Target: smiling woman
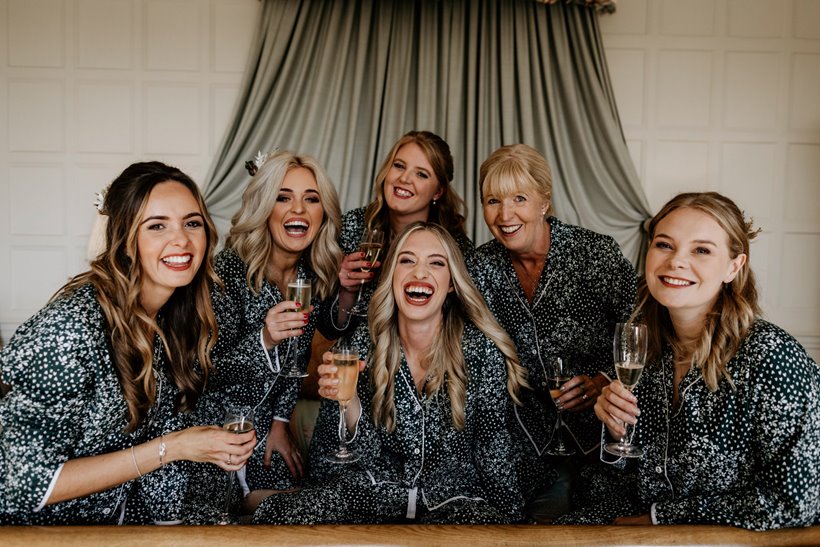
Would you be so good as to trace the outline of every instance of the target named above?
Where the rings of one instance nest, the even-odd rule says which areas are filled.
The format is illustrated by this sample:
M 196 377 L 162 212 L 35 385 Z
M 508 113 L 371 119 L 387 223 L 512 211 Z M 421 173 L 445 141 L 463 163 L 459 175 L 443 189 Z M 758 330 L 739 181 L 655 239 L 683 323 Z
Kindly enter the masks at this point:
M 366 309 L 375 285 L 379 278 L 378 262 L 373 265 L 368 264 L 360 247 L 363 233 L 378 229 L 383 234 L 385 250 L 389 250 L 393 238 L 411 223 L 417 221 L 440 223 L 454 237 L 463 255 L 468 256 L 475 249 L 465 231 L 464 202 L 453 188 L 453 161 L 449 146 L 441 137 L 428 131 L 410 131 L 401 137 L 393 146 L 382 164 L 374 183 L 374 200 L 366 206 L 349 211 L 343 216 L 340 245 L 345 255 L 338 273 L 340 289 L 333 306 L 328 305 L 321 319 L 334 338 L 351 331 L 357 324 L 350 320 L 349 312 L 356 301 L 356 307 Z
M 523 375 L 512 342 L 491 315 L 469 277 L 457 243 L 440 225 L 416 221 L 398 235 L 385 261 L 384 272 L 373 297 L 368 326 L 361 323 L 348 342 L 358 349 L 370 381 L 358 381 L 357 395 L 350 401 L 345 423 L 340 424 L 335 400 L 339 397 L 339 371 L 328 351 L 320 368 L 320 394 L 325 397 L 311 446 L 312 485 L 296 493 L 255 493 L 255 499 L 263 499 L 253 518 L 258 523 L 393 523 L 398 522 L 479 524 L 516 522 L 522 518 L 523 505 L 514 463 L 517 455 L 505 422 L 507 409 L 523 387 Z M 362 455 L 356 466 L 328 463 L 323 456 L 339 445 L 340 436 Z
M 628 318 L 634 302 L 636 278 L 632 267 L 613 238 L 562 222 L 552 212 L 552 171 L 543 155 L 528 145 L 516 144 L 497 149 L 480 165 L 480 180 L 484 218 L 495 239 L 479 247 L 469 264 L 471 273 L 494 315 L 514 340 L 533 391 L 524 392 L 524 406 L 512 408 L 509 426 L 523 453 L 518 465 L 529 513 L 536 519 L 549 519 L 569 509 L 571 487 L 579 473 L 578 468 L 590 459 L 581 455 L 551 459 L 553 438 L 559 439 L 555 429 L 565 423 L 575 444 L 585 455 L 596 454 L 600 438 L 600 426 L 591 410 L 596 398 L 614 372 L 611 350 L 613 325 Z M 562 384 L 560 397 L 552 399 L 548 387 L 549 381 L 557 381 L 548 366 L 554 356 L 569 362 L 573 376 Z M 561 474 L 554 487 L 549 484 L 555 479 L 554 466 Z M 556 404 L 566 411 L 558 422 Z
M 677 195 L 651 220 L 645 279 L 639 284 L 636 314 L 646 322 L 649 342 L 647 366 L 633 395 L 616 381 L 605 388 L 594 409 L 610 435 L 622 435 L 624 421 L 634 424 L 640 412 L 632 442 L 645 451 L 634 473 L 590 475 L 590 488 L 584 492 L 585 506 L 563 520 L 567 523 L 662 524 L 726 524 L 757 530 L 811 525 L 820 521 L 820 368 L 790 334 L 760 318 L 753 272 L 749 265 L 750 241 L 757 233 L 738 207 L 727 197 L 712 192 Z
M 91 270 L 75 277 L 39 312 L 23 324 L 0 354 L 0 368 L 13 390 L 0 404 L 0 523 L 64 524 L 165 522 L 179 520 L 186 477 L 180 459 L 214 463 L 229 471 L 239 469 L 251 454 L 255 434 L 236 435 L 212 428 L 190 427 L 190 415 L 211 369 L 209 353 L 217 326 L 209 299 L 209 283 L 215 280 L 210 257 L 216 242 L 214 229 L 195 183 L 181 171 L 158 162 L 133 164 L 113 181 L 105 197 L 102 212 L 109 217 L 104 251 L 91 263 Z
M 246 490 L 291 488 L 301 483 L 305 468 L 288 426 L 302 381 L 300 377 L 289 377 L 287 363 L 295 362 L 299 371 L 306 371 L 321 301 L 335 291 L 337 270 L 341 255 L 337 242 L 341 214 L 335 188 L 318 162 L 309 156 L 280 151 L 266 157 L 245 190 L 240 210 L 234 215 L 226 247 L 216 258 L 216 270 L 224 284 L 224 290 L 218 289 L 213 292 L 213 303 L 220 330 L 219 340 L 213 352 L 215 371 L 197 410 L 198 421 L 204 424 L 220 423 L 228 406 L 249 406 L 255 410 L 254 422 L 259 442 L 247 466 L 240 475 L 240 485 Z M 224 479 L 212 466 L 199 466 L 189 492 L 189 521 L 206 523 L 218 521 L 221 516 Z M 310 281 L 313 293 L 308 302 L 298 302 L 288 295 L 288 288 L 298 279 Z

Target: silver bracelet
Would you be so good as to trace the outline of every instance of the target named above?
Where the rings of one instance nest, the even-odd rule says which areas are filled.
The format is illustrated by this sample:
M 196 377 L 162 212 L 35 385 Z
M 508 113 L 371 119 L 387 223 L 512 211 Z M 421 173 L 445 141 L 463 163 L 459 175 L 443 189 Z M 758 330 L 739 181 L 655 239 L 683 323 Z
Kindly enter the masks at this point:
M 164 467 L 165 463 L 164 461 L 164 457 L 166 454 L 166 445 L 164 441 L 164 434 L 161 435 L 161 440 L 159 446 L 159 455 L 160 467 Z
M 142 477 L 143 475 L 138 465 L 134 450 L 134 446 L 132 445 L 130 449 L 134 465 L 138 473 L 139 477 Z

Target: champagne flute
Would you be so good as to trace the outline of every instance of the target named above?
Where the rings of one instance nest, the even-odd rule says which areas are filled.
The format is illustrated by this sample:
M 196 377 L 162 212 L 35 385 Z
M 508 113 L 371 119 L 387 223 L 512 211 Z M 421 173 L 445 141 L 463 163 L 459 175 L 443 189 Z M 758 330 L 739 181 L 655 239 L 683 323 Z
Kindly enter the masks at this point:
M 310 309 L 310 303 L 312 295 L 311 290 L 311 280 L 303 278 L 299 278 L 288 283 L 286 300 L 299 302 L 300 306 L 292 311 L 303 313 L 309 313 Z M 285 377 L 292 378 L 303 378 L 308 376 L 307 370 L 301 370 L 298 361 L 298 337 L 291 337 L 288 341 L 288 347 L 285 359 L 285 369 L 282 373 Z
M 646 325 L 635 323 L 617 323 L 613 345 L 616 375 L 621 383 L 628 391 L 632 392 L 641 377 L 646 359 L 648 338 Z M 607 443 L 604 448 L 607 452 L 616 456 L 628 458 L 641 458 L 644 452 L 638 447 L 631 444 L 632 437 L 634 432 L 634 425 L 624 422 L 625 433 L 617 443 Z
M 376 228 L 369 229 L 365 228 L 363 232 L 361 241 L 359 247 L 359 251 L 364 253 L 363 261 L 375 264 L 382 250 L 384 241 L 384 234 L 380 229 Z M 362 299 L 363 282 L 359 288 L 356 302 L 349 312 L 351 315 L 362 316 L 367 316 L 367 305 Z M 362 267 L 361 272 L 370 272 L 373 267 Z
M 547 454 L 558 456 L 570 456 L 576 453 L 575 449 L 571 446 L 564 443 L 563 436 L 563 430 L 564 426 L 563 417 L 563 408 L 557 401 L 563 394 L 560 388 L 566 382 L 570 380 L 573 376 L 569 369 L 569 363 L 566 358 L 558 356 L 551 356 L 548 361 L 547 373 L 548 375 L 547 381 L 550 395 L 557 408 L 557 419 L 553 436 L 549 445 L 546 450 Z
M 339 343 L 332 348 L 333 363 L 337 368 L 336 375 L 339 381 L 337 398 L 340 408 L 339 437 L 340 443 L 338 451 L 325 455 L 325 459 L 330 462 L 344 464 L 358 461 L 360 457 L 357 451 L 348 449 L 346 438 L 347 431 L 346 418 L 347 407 L 356 394 L 357 383 L 359 372 L 359 354 L 356 348 L 343 343 Z
M 223 429 L 239 434 L 246 433 L 254 429 L 253 418 L 254 412 L 252 408 L 248 406 L 231 406 L 226 409 L 223 425 Z M 230 508 L 234 486 L 236 471 L 227 471 L 227 484 L 222 513 L 218 524 L 224 525 L 231 524 L 230 515 Z

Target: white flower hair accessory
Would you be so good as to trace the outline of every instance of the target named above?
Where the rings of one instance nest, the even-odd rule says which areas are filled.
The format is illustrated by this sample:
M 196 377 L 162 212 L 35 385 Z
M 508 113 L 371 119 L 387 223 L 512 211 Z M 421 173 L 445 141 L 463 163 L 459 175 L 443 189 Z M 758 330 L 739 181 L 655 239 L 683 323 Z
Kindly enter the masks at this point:
M 249 160 L 245 162 L 245 167 L 251 176 L 253 176 L 257 173 L 259 168 L 277 151 L 278 151 L 278 147 L 274 147 L 272 151 L 268 153 L 263 153 L 259 151 L 253 160 Z
M 104 206 L 105 206 L 105 199 L 107 191 L 106 187 L 99 192 L 95 193 L 95 198 L 93 204 L 96 208 L 100 214 L 106 214 Z

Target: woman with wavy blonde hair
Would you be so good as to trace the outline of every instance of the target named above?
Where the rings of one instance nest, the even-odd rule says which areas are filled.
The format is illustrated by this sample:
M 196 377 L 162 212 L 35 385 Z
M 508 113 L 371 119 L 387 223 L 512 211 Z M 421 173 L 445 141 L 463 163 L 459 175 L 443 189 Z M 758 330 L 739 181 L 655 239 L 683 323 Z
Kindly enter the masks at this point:
M 254 433 L 238 435 L 207 427 L 184 428 L 191 420 L 184 414 L 193 408 L 211 369 L 209 353 L 216 336 L 217 326 L 210 303 L 209 284 L 216 280 L 210 261 L 217 237 L 196 184 L 181 171 L 158 162 L 133 163 L 110 185 L 100 209 L 108 217 L 105 248 L 91 264 L 91 270 L 75 277 L 54 296 L 47 306 L 23 324 L 0 354 L 0 368 L 12 391 L 0 404 L 0 523 L 36 524 L 129 523 L 175 520 L 181 516 L 185 474 L 175 462 L 182 460 L 214 463 L 226 470 L 239 470 L 252 452 Z
M 348 313 L 358 300 L 357 307 L 366 308 L 379 277 L 378 262 L 374 266 L 364 263 L 364 254 L 358 250 L 364 229 L 378 228 L 384 235 L 384 256 L 395 236 L 411 223 L 418 221 L 439 223 L 454 237 L 462 254 L 469 255 L 475 249 L 465 230 L 465 203 L 452 186 L 454 175 L 453 160 L 449 146 L 440 136 L 428 131 L 410 131 L 395 142 L 379 170 L 374 183 L 373 200 L 366 206 L 349 211 L 343 215 L 340 245 L 345 255 L 338 271 L 340 289 L 336 306 L 327 308 L 327 316 L 321 320 L 337 330 L 337 336 L 352 330 L 356 325 L 350 321 Z
M 817 506 L 820 499 L 820 370 L 801 345 L 785 331 L 761 318 L 753 274 L 749 266 L 750 242 L 757 233 L 734 202 L 716 192 L 680 194 L 667 203 L 649 224 L 650 239 L 644 279 L 639 283 L 637 317 L 646 322 L 649 335 L 649 355 L 644 372 L 633 395 L 615 381 L 605 388 L 594 409 L 612 437 L 624 434 L 623 422 L 637 423 L 632 442 L 642 447 L 645 456 L 638 461 L 637 484 L 624 486 L 623 479 L 615 479 L 607 493 L 588 491 L 590 507 L 582 509 L 574 521 L 625 524 L 728 524 L 756 530 L 809 525 L 818 520 Z
M 287 426 L 303 379 L 286 376 L 286 357 L 294 354 L 298 368 L 306 371 L 321 301 L 336 291 L 336 274 L 341 255 L 337 242 L 341 213 L 335 188 L 319 162 L 310 156 L 284 151 L 277 151 L 265 157 L 244 192 L 240 209 L 234 216 L 225 249 L 216 257 L 216 270 L 225 285 L 224 291 L 215 290 L 213 299 L 220 329 L 220 340 L 213 353 L 215 371 L 198 413 L 203 423 L 218 423 L 228 405 L 242 405 L 254 408 L 258 442 L 255 452 L 240 477 L 240 483 L 245 490 L 290 488 L 300 483 L 304 471 L 300 453 Z M 200 482 L 192 492 L 192 508 L 200 511 L 199 519 L 206 523 L 219 516 L 220 508 L 213 503 L 222 497 L 211 490 L 219 481 L 211 480 L 207 471 L 203 471 Z M 298 278 L 311 280 L 311 312 L 297 312 L 298 303 L 286 299 L 288 283 Z
M 372 301 L 369 326 L 360 324 L 350 340 L 366 363 L 365 375 L 358 385 L 358 395 L 350 402 L 347 424 L 339 424 L 336 402 L 338 379 L 328 351 L 320 368 L 320 394 L 325 398 L 311 446 L 311 477 L 318 485 L 293 494 L 269 495 L 256 510 L 254 522 L 295 523 L 376 523 L 403 522 L 467 524 L 516 522 L 522 518 L 523 503 L 515 470 L 516 451 L 506 426 L 507 411 L 526 383 L 511 340 L 492 317 L 468 275 L 455 240 L 437 224 L 418 222 L 409 225 L 396 239 L 386 259 L 384 271 Z M 357 467 L 326 463 L 322 456 L 339 445 L 339 430 L 345 431 L 362 457 Z

